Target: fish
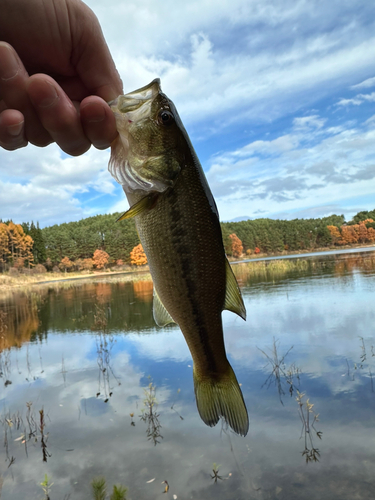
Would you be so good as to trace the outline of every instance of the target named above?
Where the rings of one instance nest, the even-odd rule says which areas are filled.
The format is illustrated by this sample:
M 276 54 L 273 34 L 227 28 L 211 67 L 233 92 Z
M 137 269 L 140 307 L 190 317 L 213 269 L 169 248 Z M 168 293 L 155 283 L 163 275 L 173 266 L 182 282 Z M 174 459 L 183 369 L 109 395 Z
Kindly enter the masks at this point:
M 249 426 L 249 419 L 243 396 L 235 374 L 226 356 L 222 322 L 222 310 L 230 310 L 246 320 L 246 311 L 238 284 L 225 254 L 217 207 L 200 163 L 174 104 L 161 90 L 160 79 L 155 79 L 149 84 L 132 92 L 120 96 L 109 104 L 115 116 L 118 135 L 111 145 L 111 154 L 108 167 L 111 174 L 123 188 L 130 207 L 118 220 L 134 218 L 139 237 L 147 258 L 154 286 L 153 297 L 153 316 L 158 327 L 175 322 L 180 328 L 192 355 L 194 388 L 198 412 L 204 423 L 213 428 L 221 417 L 238 435 L 246 436 Z

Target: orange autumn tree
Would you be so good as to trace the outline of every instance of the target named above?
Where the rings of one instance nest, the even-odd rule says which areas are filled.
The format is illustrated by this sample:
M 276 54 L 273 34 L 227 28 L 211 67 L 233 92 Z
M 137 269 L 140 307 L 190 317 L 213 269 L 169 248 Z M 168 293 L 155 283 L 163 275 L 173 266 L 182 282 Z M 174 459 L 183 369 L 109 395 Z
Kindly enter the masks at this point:
M 88 271 L 92 270 L 93 266 L 94 266 L 94 262 L 92 258 L 85 258 L 84 260 L 83 258 L 83 263 L 82 265 L 83 269 Z
M 145 253 L 141 244 L 140 244 L 133 248 L 133 249 L 130 253 L 131 264 L 139 266 L 139 265 L 143 265 L 147 264 L 147 258 Z
M 33 255 L 32 251 L 34 242 L 31 236 L 25 234 L 24 230 L 20 224 L 14 224 L 11 220 L 8 224 L 0 223 L 0 266 L 3 267 L 5 263 L 9 263 L 14 266 L 21 267 L 25 265 L 33 265 Z
M 243 247 L 242 242 L 235 233 L 228 235 L 231 240 L 231 246 L 232 256 L 237 258 L 242 256 L 243 251 Z
M 373 227 L 369 227 L 368 230 L 368 241 L 370 242 L 374 242 L 375 240 L 375 229 Z
M 332 240 L 333 244 L 340 244 L 341 239 L 341 235 L 340 231 L 338 227 L 333 225 L 328 225 L 327 228 L 329 230 Z
M 93 258 L 93 262 L 97 269 L 104 269 L 109 260 L 109 256 L 108 253 L 103 250 L 96 249 L 94 253 Z
M 343 245 L 356 243 L 359 241 L 359 237 L 357 229 L 359 225 L 345 226 L 343 225 L 341 228 L 341 241 L 338 243 Z
M 330 232 L 332 239 L 332 243 L 339 245 L 347 245 L 359 243 L 375 242 L 375 229 L 371 225 L 374 221 L 371 219 L 365 219 L 367 220 L 361 221 L 357 224 L 346 225 L 342 225 L 341 228 L 332 225 L 327 227 Z M 366 225 L 369 224 L 369 227 Z
M 66 274 L 67 270 L 72 268 L 74 264 L 73 263 L 66 255 L 61 261 L 59 265 L 59 268 L 63 270 Z
M 0 223 L 0 267 L 3 267 L 6 262 L 8 261 L 8 257 L 11 253 L 9 249 L 9 240 L 8 227 L 5 223 Z
M 358 235 L 359 242 L 362 243 L 369 241 L 368 229 L 366 226 L 366 221 L 363 221 L 359 222 L 357 231 Z

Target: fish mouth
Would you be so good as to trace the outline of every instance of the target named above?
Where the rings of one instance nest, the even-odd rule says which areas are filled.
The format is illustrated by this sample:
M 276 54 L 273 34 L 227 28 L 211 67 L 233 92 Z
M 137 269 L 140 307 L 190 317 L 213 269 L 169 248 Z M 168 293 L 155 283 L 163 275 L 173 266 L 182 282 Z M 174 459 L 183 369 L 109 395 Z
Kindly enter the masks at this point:
M 114 112 L 127 113 L 136 111 L 140 109 L 143 105 L 147 103 L 151 103 L 156 96 L 161 92 L 160 83 L 160 79 L 156 78 L 149 84 L 143 87 L 126 94 L 120 96 L 114 100 L 108 103 L 111 108 Z

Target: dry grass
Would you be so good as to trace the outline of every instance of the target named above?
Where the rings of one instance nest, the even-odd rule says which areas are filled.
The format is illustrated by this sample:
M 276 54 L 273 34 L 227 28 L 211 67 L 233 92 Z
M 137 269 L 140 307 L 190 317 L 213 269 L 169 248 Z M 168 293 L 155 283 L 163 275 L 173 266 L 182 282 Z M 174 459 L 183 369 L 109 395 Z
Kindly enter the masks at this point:
M 148 272 L 150 267 L 146 266 L 139 267 L 131 266 L 123 266 L 121 270 L 111 271 L 95 271 L 87 272 L 87 271 L 63 273 L 55 273 L 51 272 L 38 274 L 20 274 L 17 276 L 12 276 L 6 273 L 0 275 L 0 290 L 18 287 L 23 287 L 26 285 L 48 282 L 59 281 L 65 281 L 75 279 L 84 279 L 105 276 L 110 276 L 123 275 L 127 273 L 131 275 Z
M 237 270 L 241 273 L 241 268 L 246 271 L 247 274 L 252 275 L 268 275 L 266 274 L 281 275 L 293 271 L 304 271 L 308 269 L 314 263 L 305 259 L 297 259 L 293 260 L 285 259 L 279 259 L 281 260 L 262 261 L 258 261 L 242 263 L 235 264 L 235 274 Z

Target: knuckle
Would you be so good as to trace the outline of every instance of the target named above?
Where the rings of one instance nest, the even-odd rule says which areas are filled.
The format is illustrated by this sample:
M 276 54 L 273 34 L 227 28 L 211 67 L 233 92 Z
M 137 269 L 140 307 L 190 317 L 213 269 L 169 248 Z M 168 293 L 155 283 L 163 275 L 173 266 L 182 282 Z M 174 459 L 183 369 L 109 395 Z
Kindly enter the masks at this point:
M 17 141 L 12 140 L 14 141 L 5 142 L 0 140 L 0 147 L 8 151 L 13 151 L 26 147 L 28 143 L 26 140 L 22 139 Z

